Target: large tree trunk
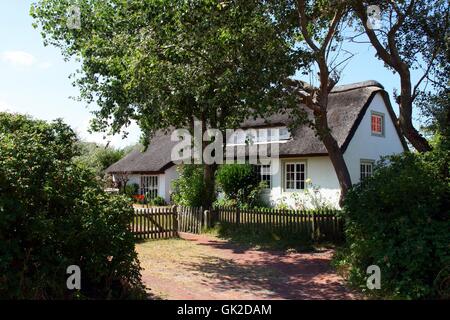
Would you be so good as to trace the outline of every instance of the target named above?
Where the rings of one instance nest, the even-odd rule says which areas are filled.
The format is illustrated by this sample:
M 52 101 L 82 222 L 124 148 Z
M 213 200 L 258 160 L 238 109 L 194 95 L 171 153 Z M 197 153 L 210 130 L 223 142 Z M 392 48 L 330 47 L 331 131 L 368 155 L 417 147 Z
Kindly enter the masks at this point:
M 202 208 L 206 210 L 207 209 L 211 208 L 215 199 L 215 175 L 217 168 L 217 164 L 204 164 L 203 174 L 204 192 L 204 196 L 202 200 Z M 202 119 L 202 154 L 209 143 L 203 140 L 204 135 L 207 130 L 206 118 L 203 114 Z M 203 156 L 202 158 L 204 163 Z
M 206 165 L 205 163 L 204 168 L 204 180 L 205 192 L 204 196 L 202 200 L 202 206 L 204 209 L 208 209 L 212 207 L 212 205 L 215 200 L 215 174 L 217 167 L 218 166 L 214 164 L 212 165 Z
M 411 118 L 407 116 L 406 117 L 404 113 L 400 112 L 399 121 L 399 126 L 402 133 L 417 151 L 422 153 L 433 150 L 432 149 L 427 139 L 420 134 L 415 128 L 412 123 Z
M 401 58 L 395 38 L 395 33 L 399 26 L 393 26 L 387 35 L 387 44 L 384 44 L 378 37 L 374 30 L 367 25 L 368 17 L 366 8 L 362 2 L 356 1 L 353 5 L 354 10 L 360 19 L 367 35 L 370 41 L 377 53 L 377 55 L 384 63 L 392 68 L 398 73 L 400 78 L 401 94 L 398 101 L 399 107 L 399 119 L 398 126 L 402 133 L 418 152 L 426 152 L 432 149 L 425 137 L 423 137 L 413 125 L 412 120 L 412 116 L 413 102 L 415 97 L 412 88 L 410 70 L 410 66 L 404 61 Z
M 322 112 L 319 113 L 315 112 L 315 121 L 316 129 L 318 132 L 324 145 L 328 152 L 331 161 L 337 176 L 340 186 L 340 190 L 341 192 L 339 202 L 339 204 L 342 208 L 344 199 L 352 185 L 350 175 L 341 150 L 335 138 L 333 137 L 328 125 L 326 109 L 322 109 Z
M 403 134 L 413 146 L 416 150 L 422 153 L 429 151 L 432 149 L 429 143 L 425 137 L 424 137 L 417 131 L 412 122 L 412 114 L 413 104 L 410 74 L 408 67 L 402 62 L 398 68 L 398 72 L 400 76 L 401 80 L 401 95 L 398 102 L 399 104 L 399 117 L 398 124 L 400 129 Z

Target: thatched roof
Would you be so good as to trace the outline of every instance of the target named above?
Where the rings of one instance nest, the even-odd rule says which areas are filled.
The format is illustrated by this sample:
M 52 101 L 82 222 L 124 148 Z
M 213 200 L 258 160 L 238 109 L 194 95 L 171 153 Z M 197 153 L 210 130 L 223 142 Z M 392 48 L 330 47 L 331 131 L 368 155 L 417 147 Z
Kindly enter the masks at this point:
M 122 172 L 131 173 L 162 173 L 174 164 L 171 161 L 171 154 L 172 148 L 178 143 L 171 141 L 170 134 L 166 134 L 162 131 L 158 131 L 152 138 L 150 144 L 145 152 L 143 152 L 138 148 L 134 150 L 126 156 L 111 166 L 105 171 L 108 173 L 118 173 Z
M 375 81 L 367 81 L 349 85 L 337 86 L 330 95 L 328 109 L 328 121 L 333 135 L 344 152 L 345 151 L 369 105 L 376 93 L 381 93 L 384 99 L 391 118 L 395 123 L 396 117 L 389 102 L 389 98 L 382 85 Z M 159 131 L 153 138 L 147 151 L 141 154 L 137 149 L 107 169 L 108 173 L 126 172 L 131 173 L 162 173 L 173 164 L 171 160 L 171 151 L 176 142 L 172 142 L 169 135 Z M 315 135 L 314 131 L 309 126 L 301 126 L 292 132 L 292 139 L 285 143 L 279 144 L 279 153 L 281 158 L 304 156 L 312 156 L 327 155 L 327 151 L 322 143 Z M 249 119 L 243 123 L 242 128 L 252 128 L 279 125 L 287 125 L 291 122 L 289 114 L 277 114 L 265 119 Z M 398 134 L 406 150 L 406 143 L 399 132 Z M 311 115 L 310 111 L 306 111 Z

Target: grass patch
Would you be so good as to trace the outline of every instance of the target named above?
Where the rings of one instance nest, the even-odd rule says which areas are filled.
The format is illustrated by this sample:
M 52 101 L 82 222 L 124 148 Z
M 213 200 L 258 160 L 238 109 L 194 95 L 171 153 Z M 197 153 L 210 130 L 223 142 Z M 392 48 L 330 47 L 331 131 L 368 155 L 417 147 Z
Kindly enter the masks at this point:
M 271 231 L 263 229 L 258 229 L 241 226 L 237 226 L 233 224 L 221 222 L 217 224 L 212 228 L 203 231 L 206 233 L 212 235 L 238 245 L 259 250 L 279 250 L 297 252 L 311 252 L 326 248 L 334 247 L 331 243 L 325 243 L 317 244 L 308 239 L 303 234 L 288 234 L 281 232 Z

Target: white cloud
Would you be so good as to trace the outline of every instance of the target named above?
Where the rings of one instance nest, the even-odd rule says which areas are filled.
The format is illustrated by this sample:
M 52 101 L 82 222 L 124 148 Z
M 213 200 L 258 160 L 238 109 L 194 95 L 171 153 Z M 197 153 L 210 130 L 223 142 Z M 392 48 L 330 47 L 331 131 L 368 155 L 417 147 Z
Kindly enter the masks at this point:
M 7 63 L 14 65 L 14 66 L 29 67 L 34 65 L 36 61 L 36 58 L 31 54 L 27 52 L 23 51 L 5 51 L 0 54 L 0 56 L 1 60 Z

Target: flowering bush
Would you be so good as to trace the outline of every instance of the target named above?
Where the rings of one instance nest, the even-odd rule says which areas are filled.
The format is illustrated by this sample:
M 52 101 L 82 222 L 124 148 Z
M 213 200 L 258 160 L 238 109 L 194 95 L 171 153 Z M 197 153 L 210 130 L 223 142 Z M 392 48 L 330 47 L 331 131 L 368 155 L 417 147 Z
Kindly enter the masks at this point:
M 133 195 L 132 198 L 133 196 L 133 200 L 134 198 L 137 202 L 142 203 L 145 201 L 145 196 L 143 195 Z

